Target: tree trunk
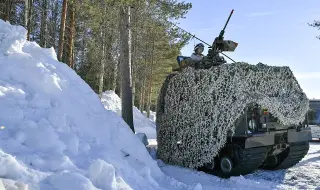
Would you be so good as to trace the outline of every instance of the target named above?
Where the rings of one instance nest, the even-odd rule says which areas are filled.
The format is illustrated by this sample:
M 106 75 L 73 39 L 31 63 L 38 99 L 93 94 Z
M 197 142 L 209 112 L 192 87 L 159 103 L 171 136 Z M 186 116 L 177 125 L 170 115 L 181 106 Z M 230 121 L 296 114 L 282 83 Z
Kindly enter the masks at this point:
M 137 39 L 137 27 L 136 29 L 137 21 L 137 6 L 132 12 L 132 21 L 133 25 L 132 36 L 132 50 L 133 54 L 132 59 L 132 96 L 133 106 L 135 102 L 136 86 L 136 69 L 137 65 L 136 64 L 137 62 L 136 57 Z
M 131 68 L 132 76 L 132 103 L 134 106 L 135 98 L 135 86 L 136 74 L 135 76 L 136 70 L 135 72 L 136 68 L 135 70 L 136 63 L 135 56 L 136 58 L 135 53 L 135 38 L 133 35 L 132 51 L 133 49 L 132 64 L 132 70 Z
M 141 113 L 145 110 L 143 110 L 144 108 L 144 102 L 145 96 L 144 98 L 145 92 L 145 76 L 143 76 L 142 87 L 141 85 L 140 94 L 139 109 Z
M 12 3 L 10 9 L 9 19 L 8 21 L 13 25 L 21 25 L 20 20 L 19 18 L 21 17 L 21 13 L 17 11 L 18 4 L 23 3 L 18 1 L 19 2 L 16 2 L 12 1 Z
M 130 6 L 121 6 L 120 9 L 120 69 L 122 80 L 121 86 L 122 96 L 122 116 L 124 120 L 129 126 L 133 132 L 135 132 L 134 128 L 133 117 L 132 93 L 132 89 L 131 66 L 131 41 L 130 10 Z
M 87 38 L 83 37 L 82 36 L 81 49 L 82 49 L 81 52 L 81 65 L 85 65 L 86 63 L 86 57 L 85 59 L 86 55 L 86 49 L 85 51 L 86 47 L 86 41 L 85 39 Z M 84 37 L 86 33 L 84 32 L 82 34 Z M 85 23 L 86 22 L 83 22 L 85 26 L 86 26 Z
M 100 64 L 99 82 L 99 95 L 101 98 L 101 96 L 103 92 L 104 81 L 105 67 L 105 35 L 103 34 L 105 31 L 104 32 L 102 28 L 101 32 L 101 47 L 102 45 L 101 52 L 101 56 L 102 56 Z M 105 27 L 101 27 L 103 28 Z
M 70 12 L 70 29 L 69 36 L 68 57 L 68 64 L 70 68 L 74 68 L 73 58 L 72 54 L 73 55 L 74 40 L 75 32 L 75 10 L 74 1 L 72 1 L 69 8 Z
M 151 117 L 150 116 L 151 99 L 152 95 L 152 76 L 150 76 L 148 87 L 148 96 L 146 110 L 147 114 L 147 118 Z
M 139 109 L 141 112 L 142 113 L 143 113 L 145 106 L 145 96 L 146 92 L 145 94 L 146 90 L 145 91 L 146 87 L 145 88 L 146 81 L 146 74 L 148 73 L 143 73 L 143 80 L 141 88 L 141 94 L 140 98 Z M 144 72 L 145 70 L 145 69 L 147 66 L 147 53 L 145 55 Z M 147 52 L 147 48 L 144 50 Z M 145 46 L 147 47 L 147 45 Z
M 28 13 L 29 11 L 28 16 L 28 17 L 27 21 L 28 19 L 27 34 L 27 40 L 30 41 L 30 37 L 32 26 L 32 21 L 33 15 L 32 17 L 33 11 L 33 0 L 28 0 Z
M 50 38 L 48 40 L 50 45 L 48 46 L 53 47 L 56 49 L 58 49 L 58 45 L 57 40 L 58 42 L 57 38 L 59 37 L 57 30 L 58 31 L 59 24 L 58 20 L 59 16 L 59 5 L 57 4 L 53 4 L 52 7 L 51 18 L 49 21 L 50 24 L 48 26 L 51 28 L 47 31 L 50 33 Z
M 66 20 L 67 6 L 67 0 L 63 0 L 62 14 L 61 17 L 60 32 L 59 41 L 58 56 L 58 60 L 61 61 L 62 59 L 64 43 L 65 27 Z
M 113 87 L 114 83 L 113 78 L 114 80 L 114 74 L 113 69 L 114 71 L 115 62 L 112 53 L 112 49 L 114 44 L 114 40 L 113 39 L 115 38 L 112 29 L 111 31 L 107 33 L 106 44 L 106 73 L 105 86 L 107 90 L 111 90 L 115 89 Z
M 42 5 L 42 15 L 41 20 L 40 37 L 40 46 L 45 48 L 47 45 L 47 22 L 48 8 L 48 4 L 47 0 L 43 0 Z
M 7 5 L 6 4 L 6 0 L 0 0 L 0 19 L 4 20 L 5 22 L 6 14 L 6 9 Z
M 148 47 L 149 43 L 147 42 L 145 43 L 144 56 L 144 61 L 143 70 L 144 74 L 143 72 L 143 77 L 141 89 L 141 94 L 140 98 L 139 109 L 141 112 L 142 114 L 145 109 L 145 102 L 146 86 L 145 88 L 147 77 L 146 79 L 147 74 L 146 70 L 147 66 L 147 62 L 149 46 Z M 148 38 L 150 34 L 148 30 L 145 37 L 146 39 Z
M 114 91 L 116 91 L 117 85 L 117 80 L 118 76 L 117 78 L 118 74 L 117 76 L 118 72 L 118 69 L 120 61 L 118 60 L 114 62 L 115 66 L 114 64 L 114 68 L 112 76 L 113 80 L 112 78 L 112 85 L 111 89 Z
M 117 83 L 116 90 L 117 88 L 116 92 L 117 91 L 120 98 L 121 100 L 122 98 L 122 92 L 121 88 L 122 84 L 121 85 L 122 80 L 121 76 L 120 67 L 121 66 L 120 63 L 120 59 L 121 59 L 119 55 L 118 59 L 117 66 L 118 69 L 116 77 L 116 85 Z
M 152 77 L 153 73 L 154 57 L 155 43 L 155 39 L 153 35 L 152 45 L 151 60 L 150 71 L 148 79 L 148 90 L 146 109 L 147 114 L 147 118 L 149 118 L 150 114 L 151 99 L 152 93 L 152 79 L 153 79 Z
M 10 16 L 12 1 L 10 0 L 6 0 L 6 12 L 5 21 L 6 21 L 10 20 Z
M 24 25 L 26 29 L 28 28 L 29 14 L 28 15 L 29 11 L 29 0 L 25 0 L 25 4 L 24 17 Z
M 71 59 L 72 65 L 72 67 L 71 68 L 75 70 L 76 70 L 75 65 L 75 59 L 74 61 L 75 53 L 74 48 L 75 48 L 73 44 L 72 53 L 72 59 L 71 57 L 72 61 Z

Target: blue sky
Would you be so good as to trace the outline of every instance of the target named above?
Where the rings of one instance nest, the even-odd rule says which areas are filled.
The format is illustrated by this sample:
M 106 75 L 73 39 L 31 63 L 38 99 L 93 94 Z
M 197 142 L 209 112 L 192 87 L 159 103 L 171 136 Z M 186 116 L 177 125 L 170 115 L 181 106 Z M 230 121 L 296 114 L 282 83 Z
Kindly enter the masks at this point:
M 312 23 L 315 20 L 320 20 L 320 0 L 307 0 L 305 1 L 291 0 L 211 0 L 186 0 L 186 2 L 191 2 L 193 6 L 186 16 L 186 19 L 180 20 L 178 26 L 188 31 L 210 44 L 219 33 L 223 27 L 231 10 L 235 9 L 225 33 L 225 39 L 229 39 L 238 42 L 239 44 L 235 52 L 225 54 L 237 61 L 244 61 L 253 64 L 260 62 L 270 65 L 285 65 L 290 67 L 293 71 L 301 86 L 309 98 L 320 98 L 320 41 L 315 37 L 320 34 L 320 30 L 309 26 L 308 23 Z M 199 41 L 195 39 L 182 49 L 182 55 L 191 55 L 193 48 Z M 204 51 L 207 53 L 207 46 Z

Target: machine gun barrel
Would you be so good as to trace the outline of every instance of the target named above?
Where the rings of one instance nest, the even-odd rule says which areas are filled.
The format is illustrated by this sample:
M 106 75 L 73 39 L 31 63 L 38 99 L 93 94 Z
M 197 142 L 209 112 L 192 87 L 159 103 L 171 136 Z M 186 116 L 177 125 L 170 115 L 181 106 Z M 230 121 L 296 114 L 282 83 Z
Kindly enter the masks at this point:
M 225 24 L 223 29 L 221 31 L 219 35 L 219 39 L 223 38 L 224 33 L 227 25 L 228 25 L 230 19 L 234 11 L 234 10 L 233 8 Z

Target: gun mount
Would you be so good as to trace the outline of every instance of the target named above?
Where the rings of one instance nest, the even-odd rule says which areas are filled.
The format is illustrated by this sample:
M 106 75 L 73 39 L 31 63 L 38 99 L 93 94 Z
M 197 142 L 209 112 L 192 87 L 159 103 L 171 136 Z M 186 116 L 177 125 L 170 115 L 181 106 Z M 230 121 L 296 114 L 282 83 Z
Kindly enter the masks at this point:
M 203 59 L 199 61 L 195 61 L 190 58 L 191 57 L 181 56 L 177 56 L 178 66 L 179 64 L 179 69 L 177 70 L 180 70 L 185 67 L 190 66 L 200 69 L 201 68 L 205 68 L 205 69 L 209 68 L 213 66 L 220 65 L 226 63 L 224 57 L 219 55 L 220 53 L 223 54 L 222 52 L 227 52 L 225 51 L 231 52 L 235 51 L 238 45 L 239 44 L 235 42 L 230 40 L 224 40 L 224 36 L 225 30 L 227 26 L 234 11 L 233 8 L 225 24 L 218 37 L 216 37 L 212 45 L 209 44 L 196 37 L 195 35 L 191 35 L 195 38 L 209 46 L 208 54 Z M 225 55 L 227 57 L 233 61 L 234 62 L 232 59 Z

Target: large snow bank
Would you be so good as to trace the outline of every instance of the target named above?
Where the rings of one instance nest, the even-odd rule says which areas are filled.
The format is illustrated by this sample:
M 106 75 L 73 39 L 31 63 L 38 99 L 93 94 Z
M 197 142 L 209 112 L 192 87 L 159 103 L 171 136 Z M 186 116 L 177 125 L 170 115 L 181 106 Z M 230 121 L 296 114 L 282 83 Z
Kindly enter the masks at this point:
M 135 131 L 141 133 L 145 133 L 149 139 L 156 139 L 156 127 L 155 123 L 150 119 L 155 119 L 153 116 L 155 115 L 154 113 L 151 115 L 150 113 L 151 118 L 149 119 L 135 107 L 133 107 L 133 115 Z M 101 100 L 103 104 L 106 109 L 114 112 L 121 116 L 121 100 L 119 96 L 113 91 L 106 91 L 101 95 Z
M 71 69 L 67 65 L 57 61 L 54 49 L 48 49 L 40 48 L 38 44 L 26 41 L 26 31 L 23 27 L 11 25 L 0 20 L 0 124 L 1 128 L 0 133 L 0 177 L 21 182 L 28 185 L 32 189 L 57 189 L 61 190 L 108 189 L 159 189 L 163 187 L 169 189 L 185 189 L 186 186 L 168 177 L 161 172 L 157 164 L 150 156 L 144 146 L 132 132 L 123 120 L 115 113 L 104 108 L 99 98 L 83 80 Z

